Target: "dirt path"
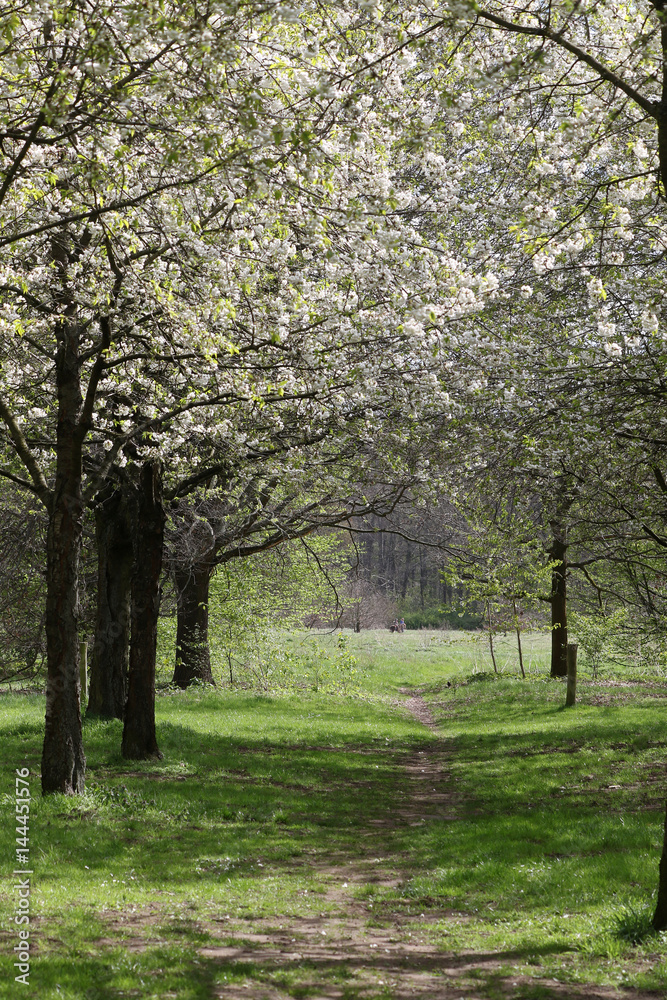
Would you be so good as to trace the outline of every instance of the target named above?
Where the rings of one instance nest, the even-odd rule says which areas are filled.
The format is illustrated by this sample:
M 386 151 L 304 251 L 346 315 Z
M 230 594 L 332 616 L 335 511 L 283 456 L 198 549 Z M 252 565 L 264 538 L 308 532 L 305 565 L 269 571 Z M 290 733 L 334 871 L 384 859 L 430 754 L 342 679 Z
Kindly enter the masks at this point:
M 225 916 L 206 929 L 222 939 L 219 947 L 200 948 L 200 955 L 215 963 L 253 969 L 245 983 L 214 988 L 212 996 L 221 1000 L 287 1000 L 291 997 L 303 997 L 309 1000 L 413 1000 L 502 1000 L 513 997 L 549 1000 L 655 1000 L 655 994 L 611 990 L 600 987 L 573 987 L 554 981 L 502 976 L 501 969 L 520 957 L 511 953 L 448 952 L 430 942 L 429 924 L 449 919 L 462 919 L 460 914 L 431 910 L 414 916 L 397 910 L 378 919 L 371 904 L 354 893 L 370 883 L 380 887 L 396 886 L 401 880 L 392 857 L 374 857 L 369 853 L 367 860 L 335 864 L 317 869 L 327 912 L 308 918 L 288 917 L 265 921 L 234 922 L 233 929 Z M 410 778 L 408 794 L 392 817 L 375 824 L 415 824 L 456 819 L 456 799 L 447 770 L 447 755 L 427 704 L 416 692 L 404 691 L 406 708 L 435 734 L 432 744 L 424 751 L 406 753 L 402 764 Z M 374 830 L 366 834 L 372 842 Z

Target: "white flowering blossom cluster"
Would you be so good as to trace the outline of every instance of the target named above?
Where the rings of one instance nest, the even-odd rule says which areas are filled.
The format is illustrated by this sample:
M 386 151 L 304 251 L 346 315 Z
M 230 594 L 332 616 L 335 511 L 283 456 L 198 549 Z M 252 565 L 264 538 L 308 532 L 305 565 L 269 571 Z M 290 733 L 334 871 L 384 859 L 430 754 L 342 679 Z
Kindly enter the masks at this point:
M 40 3 L 27 4 L 12 27 L 0 97 L 4 177 L 0 207 L 1 366 L 9 473 L 43 493 L 58 470 L 58 434 L 65 402 L 61 378 L 70 363 L 78 370 L 67 397 L 72 425 L 81 426 L 91 489 L 115 467 L 160 457 L 174 480 L 222 454 L 228 464 L 278 453 L 299 459 L 299 450 L 335 435 L 395 450 L 410 434 L 394 425 L 397 414 L 447 410 L 450 399 L 433 370 L 443 323 L 482 309 L 497 294 L 498 280 L 489 268 L 479 275 L 462 264 L 450 240 L 435 243 L 417 218 L 445 214 L 456 202 L 458 176 L 444 170 L 441 156 L 424 145 L 422 152 L 403 151 L 394 113 L 415 110 L 404 81 L 414 72 L 416 56 L 399 45 L 398 29 L 383 24 L 378 4 L 339 6 L 309 19 L 285 5 L 266 13 L 219 2 L 185 31 L 186 5 L 168 3 L 158 23 L 141 3 L 120 8 L 65 6 L 51 18 Z M 361 58 L 348 32 L 373 31 L 374 45 Z M 416 128 L 427 130 L 434 120 L 429 101 L 419 98 Z M 411 163 L 418 162 L 432 189 L 410 182 Z M 358 74 L 376 61 L 379 66 L 360 91 Z
M 647 469 L 658 445 L 666 328 L 659 264 L 667 247 L 667 220 L 664 209 L 666 163 L 660 163 L 661 150 L 667 150 L 662 102 L 664 61 L 660 11 L 610 0 L 593 4 L 489 3 L 412 4 L 403 28 L 419 40 L 420 62 L 403 84 L 415 107 L 403 171 L 420 200 L 412 221 L 422 240 L 457 261 L 459 277 L 455 293 L 442 285 L 431 306 L 441 335 L 441 375 L 459 431 L 459 449 L 490 448 L 483 427 L 502 429 L 504 443 L 542 440 L 544 474 L 565 462 L 591 469 L 591 454 L 601 443 L 601 427 L 608 443 L 623 437 L 626 460 L 631 441 L 636 441 L 635 459 Z M 419 165 L 407 154 L 419 145 Z M 605 474 L 614 475 L 614 463 L 605 462 Z
M 58 351 L 64 329 L 76 329 L 81 395 L 89 402 L 85 447 L 96 475 L 149 456 L 164 458 L 174 479 L 223 452 L 231 462 L 277 450 L 289 455 L 335 434 L 395 450 L 412 432 L 394 422 L 400 413 L 462 416 L 480 377 L 488 387 L 522 379 L 523 366 L 565 342 L 569 379 L 575 356 L 609 374 L 609 364 L 635 364 L 647 345 L 662 343 L 662 303 L 651 269 L 665 242 L 663 213 L 656 208 L 657 128 L 647 110 L 660 96 L 649 70 L 659 56 L 657 21 L 647 33 L 643 12 L 608 2 L 578 14 L 565 5 L 478 6 L 461 3 L 290 5 L 246 10 L 225 2 L 211 4 L 207 18 L 183 30 L 188 8 L 172 2 L 157 26 L 149 9 L 134 3 L 115 11 L 67 4 L 54 19 L 38 2 L 26 5 L 11 27 L 0 90 L 3 123 L 0 261 L 2 369 L 8 445 L 7 470 L 21 479 L 28 461 L 28 482 L 52 480 L 56 447 Z M 101 21 L 94 37 L 84 25 L 97 15 Z M 547 64 L 531 58 L 545 46 Z
M 172 1 L 159 20 L 141 3 L 115 9 L 67 4 L 53 17 L 40 2 L 28 3 L 10 26 L 0 85 L 3 178 L 0 194 L 0 330 L 7 473 L 44 493 L 54 483 L 67 356 L 79 372 L 69 400 L 81 428 L 91 486 L 114 469 L 152 457 L 163 459 L 174 484 L 197 466 L 281 458 L 285 468 L 333 439 L 354 449 L 371 447 L 395 463 L 419 428 L 475 417 L 481 398 L 499 387 L 503 407 L 528 408 L 525 374 L 560 356 L 566 384 L 579 361 L 609 377 L 662 345 L 662 299 L 653 268 L 665 242 L 664 215 L 655 201 L 658 146 L 653 104 L 661 92 L 648 71 L 660 54 L 657 21 L 647 35 L 643 12 L 606 2 L 582 13 L 564 5 L 478 5 L 462 3 L 291 5 L 243 9 L 220 0 L 186 30 L 188 7 Z M 532 58 L 545 46 L 547 64 Z

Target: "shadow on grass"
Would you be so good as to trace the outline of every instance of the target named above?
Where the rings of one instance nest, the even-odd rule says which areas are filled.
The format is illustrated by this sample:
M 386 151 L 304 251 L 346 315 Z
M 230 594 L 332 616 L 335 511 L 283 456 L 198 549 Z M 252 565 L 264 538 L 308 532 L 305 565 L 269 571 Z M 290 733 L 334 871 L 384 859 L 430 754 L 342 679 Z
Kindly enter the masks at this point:
M 160 762 L 127 762 L 120 757 L 121 722 L 92 720 L 84 725 L 84 736 L 89 765 L 86 795 L 69 799 L 61 797 L 34 798 L 31 811 L 31 839 L 38 857 L 39 887 L 49 890 L 67 881 L 72 898 L 90 896 L 90 880 L 105 880 L 105 889 L 132 892 L 139 884 L 148 892 L 166 885 L 179 891 L 217 889 L 230 880 L 258 880 L 266 876 L 266 863 L 285 869 L 294 858 L 336 851 L 363 858 L 373 847 L 360 841 L 359 832 L 390 812 L 398 788 L 407 781 L 386 749 L 386 738 L 373 730 L 361 735 L 351 726 L 349 739 L 335 730 L 335 720 L 342 713 L 318 704 L 302 734 L 297 733 L 304 716 L 303 705 L 273 704 L 270 699 L 242 698 L 244 715 L 258 717 L 255 737 L 251 725 L 238 726 L 238 735 L 218 734 L 212 728 L 220 719 L 219 699 L 197 698 L 198 706 L 179 701 L 176 705 L 178 721 L 160 720 L 157 734 L 166 758 Z M 43 724 L 34 705 L 34 721 L 4 720 L 2 751 L 6 770 L 11 773 L 13 763 L 24 764 L 22 740 L 37 741 Z M 391 732 L 386 713 L 363 707 L 354 708 L 381 726 Z M 5 825 L 0 832 L 0 849 L 9 857 L 13 846 L 14 830 Z M 410 728 L 400 721 L 396 743 L 403 742 Z M 286 739 L 277 740 L 282 714 Z M 262 721 L 259 708 L 274 715 Z M 131 871 L 132 883 L 119 877 Z M 209 701 L 209 721 L 203 716 Z M 63 881 L 63 865 L 67 865 L 67 879 Z
M 345 854 L 353 861 L 381 851 L 393 854 L 402 873 L 402 886 L 392 895 L 399 907 L 430 900 L 437 906 L 472 908 L 500 902 L 501 910 L 543 906 L 553 899 L 572 909 L 600 901 L 609 884 L 645 884 L 645 857 L 653 842 L 660 812 L 630 815 L 641 798 L 641 789 L 608 791 L 609 763 L 599 778 L 599 746 L 631 741 L 626 722 L 609 720 L 586 731 L 584 749 L 580 726 L 560 726 L 557 732 L 482 733 L 437 739 L 408 728 L 392 731 L 385 714 L 371 706 L 345 706 L 346 712 L 377 722 L 392 740 L 369 727 L 361 739 L 358 724 L 340 733 L 341 708 L 319 702 L 299 703 L 247 696 L 234 698 L 229 706 L 217 695 L 164 699 L 160 712 L 171 710 L 178 721 L 161 718 L 158 735 L 165 761 L 129 762 L 119 757 L 121 723 L 86 722 L 85 737 L 90 766 L 87 795 L 81 800 L 35 800 L 32 820 L 42 882 L 60 883 L 63 863 L 78 871 L 80 896 L 87 895 L 83 880 L 102 877 L 106 871 L 131 871 L 147 891 L 165 885 L 165 843 L 169 844 L 168 885 L 181 891 L 215 889 L 228 880 L 261 880 L 270 871 L 284 873 L 294 869 L 295 860 Z M 417 751 L 453 769 L 457 808 L 429 801 L 430 788 L 425 788 L 422 825 L 408 826 L 399 811 L 409 793 L 403 762 Z M 32 740 L 43 724 L 35 719 L 5 725 L 2 754 L 9 768 L 26 738 Z M 13 829 L 0 831 L 0 847 L 9 857 Z M 236 734 L 214 732 L 212 726 L 224 724 Z M 624 809 L 623 824 L 613 810 Z
M 483 984 L 503 989 L 507 976 L 484 966 L 495 968 L 537 957 L 545 957 L 564 953 L 570 949 L 553 945 L 537 945 L 520 949 L 480 952 L 473 956 L 414 950 L 408 955 L 370 953 L 362 947 L 357 955 L 353 945 L 323 953 L 294 958 L 288 953 L 283 957 L 266 957 L 259 953 L 249 955 L 240 943 L 238 958 L 228 956 L 230 947 L 220 947 L 225 957 L 198 954 L 194 959 L 195 941 L 151 948 L 129 952 L 117 946 L 108 947 L 96 957 L 79 954 L 45 954 L 34 961 L 30 980 L 36 996 L 63 995 L 89 1000 L 115 1000 L 120 995 L 178 996 L 180 1000 L 201 1000 L 217 995 L 220 988 L 253 984 L 271 989 L 282 988 L 292 997 L 307 996 L 335 983 L 345 988 L 344 996 L 355 997 L 358 990 L 368 997 L 368 979 L 361 991 L 362 980 L 370 973 L 394 980 L 406 973 L 437 976 L 429 986 L 428 998 L 451 997 L 451 983 L 456 982 L 457 996 L 468 993 L 464 978 L 473 978 L 476 990 Z M 559 995 L 549 991 L 520 994 L 526 997 L 547 997 Z M 442 995 L 438 989 L 438 979 L 443 974 Z M 403 996 L 399 986 L 395 996 Z
M 110 947 L 97 954 L 66 953 L 40 955 L 32 964 L 30 979 L 31 994 L 35 997 L 62 996 L 79 1000 L 116 1000 L 124 996 L 161 997 L 177 997 L 181 1000 L 209 1000 L 214 994 L 216 971 L 209 962 L 193 959 L 193 948 L 180 946 L 174 947 L 147 948 L 140 952 L 127 952 L 121 947 Z
M 457 909 L 490 934 L 499 919 L 525 918 L 521 947 L 477 952 L 476 965 L 564 952 L 571 914 L 591 912 L 609 902 L 610 886 L 635 886 L 638 897 L 654 885 L 652 856 L 662 815 L 643 806 L 641 783 L 636 781 L 636 755 L 665 732 L 658 714 L 635 709 L 589 709 L 574 717 L 551 705 L 509 704 L 507 714 L 490 704 L 456 709 L 470 713 L 471 732 L 435 738 L 415 723 L 374 705 L 264 698 L 203 695 L 162 700 L 157 734 L 166 759 L 142 763 L 121 760 L 119 723 L 86 722 L 85 739 L 90 771 L 86 796 L 33 800 L 31 827 L 36 860 L 36 906 L 43 908 L 45 952 L 35 961 L 35 984 L 45 977 L 38 996 L 57 995 L 56 983 L 71 984 L 70 996 L 105 999 L 139 989 L 147 996 L 209 997 L 228 977 L 300 976 L 305 963 L 266 963 L 260 954 L 247 968 L 229 960 L 192 959 L 203 940 L 181 917 L 180 943 L 157 948 L 147 940 L 166 913 L 193 904 L 208 912 L 228 906 L 242 916 L 297 912 L 296 895 L 318 869 L 341 857 L 353 862 L 388 854 L 399 884 L 367 886 L 377 914 L 420 916 L 420 908 Z M 116 946 L 122 927 L 106 928 L 113 941 L 92 940 L 85 920 L 68 932 L 67 910 L 121 911 L 135 905 L 147 909 L 140 932 L 146 937 L 139 952 Z M 8 773 L 23 763 L 26 746 L 41 740 L 43 706 L 23 698 L 21 720 L 2 715 L 2 758 Z M 386 970 L 393 959 L 345 954 L 335 964 L 348 977 L 362 969 Z M 436 957 L 415 955 L 416 968 L 436 972 L 451 956 Z M 407 775 L 403 765 L 418 753 L 434 767 Z M 67 960 L 48 951 L 49 930 L 66 942 Z M 2 856 L 11 856 L 14 831 L 6 825 L 0 833 Z M 406 802 L 422 810 L 419 826 L 405 821 Z M 310 961 L 310 974 L 324 975 L 331 958 Z M 634 727 L 643 719 L 646 723 L 639 748 Z M 499 721 L 525 729 L 521 732 L 499 731 Z M 635 784 L 626 788 L 623 768 L 630 768 Z M 543 924 L 542 936 L 525 926 Z

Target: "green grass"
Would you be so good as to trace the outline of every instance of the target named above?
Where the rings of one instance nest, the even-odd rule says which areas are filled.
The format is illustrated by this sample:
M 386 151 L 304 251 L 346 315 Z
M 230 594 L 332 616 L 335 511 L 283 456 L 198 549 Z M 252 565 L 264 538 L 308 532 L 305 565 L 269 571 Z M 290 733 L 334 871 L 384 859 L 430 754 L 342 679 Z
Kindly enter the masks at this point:
M 152 987 L 150 979 L 139 986 L 145 996 L 164 996 L 180 976 L 189 979 L 194 961 L 192 945 L 207 939 L 193 936 L 192 921 L 229 913 L 233 920 L 321 912 L 320 886 L 312 865 L 320 858 L 359 856 L 359 830 L 390 809 L 397 785 L 394 762 L 386 755 L 386 738 L 398 745 L 423 738 L 420 726 L 385 706 L 313 695 L 275 698 L 198 692 L 164 697 L 158 700 L 158 734 L 164 761 L 130 765 L 119 757 L 120 723 L 87 722 L 85 732 L 88 773 L 86 794 L 78 798 L 34 798 L 31 811 L 31 858 L 34 868 L 32 902 L 39 953 L 30 976 L 39 997 L 115 996 L 133 977 L 138 983 L 153 960 L 163 971 Z M 4 696 L 0 716 L 6 793 L 2 799 L 7 816 L 0 843 L 3 858 L 12 861 L 14 837 L 10 811 L 14 767 L 31 766 L 33 794 L 38 794 L 38 765 L 43 713 L 41 697 Z M 134 913 L 141 915 L 143 931 L 162 941 L 152 959 L 142 952 L 131 964 L 123 950 L 123 920 L 131 927 Z M 12 890 L 7 880 L 2 926 L 10 926 Z M 178 987 L 178 996 L 209 995 L 196 984 Z M 4 953 L 3 979 L 10 982 L 11 960 Z
M 487 633 L 449 630 L 409 630 L 401 634 L 391 634 L 388 629 L 366 630 L 358 634 L 346 629 L 334 632 L 312 631 L 280 638 L 280 645 L 298 652 L 307 651 L 315 642 L 331 652 L 335 649 L 340 633 L 345 636 L 349 650 L 358 660 L 360 685 L 374 695 L 395 693 L 403 687 L 423 688 L 476 675 L 480 679 L 494 672 Z M 551 637 L 549 633 L 526 632 L 521 637 L 524 667 L 529 678 L 547 679 L 550 669 Z M 610 684 L 630 681 L 650 683 L 667 681 L 667 676 L 662 665 L 651 669 L 607 662 L 601 667 L 599 680 L 605 688 Z M 494 636 L 494 648 L 499 675 L 503 678 L 520 677 L 516 635 L 510 633 Z M 580 685 L 588 686 L 593 679 L 581 656 L 578 671 Z
M 662 987 L 667 983 L 667 950 L 665 937 L 648 934 L 662 833 L 667 732 L 662 701 L 667 690 L 641 684 L 580 684 L 577 708 L 564 710 L 564 684 L 543 679 L 494 678 L 487 674 L 482 680 L 455 678 L 451 689 L 434 683 L 429 701 L 443 735 L 437 750 L 446 756 L 457 803 L 458 820 L 445 825 L 434 823 L 395 839 L 394 850 L 408 852 L 415 874 L 396 891 L 385 892 L 378 902 L 390 910 L 400 902 L 413 907 L 453 907 L 467 914 L 459 926 L 446 921 L 431 933 L 445 933 L 450 946 L 513 952 L 512 970 L 527 973 L 534 964 L 548 977 Z M 623 968 L 630 962 L 642 966 L 633 972 Z
M 279 967 L 263 959 L 262 944 L 248 936 L 253 929 L 271 936 L 308 921 L 338 919 L 344 911 L 340 871 L 348 864 L 357 877 L 344 892 L 363 917 L 362 936 L 387 928 L 404 942 L 412 935 L 443 955 L 492 954 L 495 960 L 461 974 L 462 996 L 469 987 L 500 997 L 509 982 L 521 982 L 511 996 L 537 998 L 544 987 L 530 978 L 662 989 L 667 988 L 666 936 L 647 934 L 661 841 L 667 735 L 663 711 L 667 685 L 657 676 L 580 682 L 578 706 L 564 710 L 564 684 L 545 679 L 548 637 L 532 637 L 533 673 L 523 682 L 510 659 L 501 678 L 491 678 L 479 644 L 467 634 L 423 633 L 350 635 L 349 646 L 359 660 L 359 696 L 346 698 L 308 689 L 266 696 L 240 691 L 166 693 L 158 698 L 158 738 L 165 760 L 134 764 L 121 760 L 119 723 L 86 722 L 87 790 L 79 798 L 39 797 L 43 699 L 36 695 L 0 697 L 0 750 L 4 773 L 0 854 L 9 873 L 14 859 L 13 788 L 15 767 L 30 766 L 33 795 L 30 818 L 34 955 L 28 989 L 13 982 L 11 931 L 15 898 L 10 874 L 3 879 L 0 907 L 3 919 L 0 996 L 102 1000 L 124 996 L 210 998 L 226 985 L 245 984 L 295 997 L 313 995 L 322 969 L 307 958 Z M 392 996 L 370 964 L 371 984 L 350 960 L 325 973 L 346 998 Z M 424 785 L 423 812 L 404 818 L 415 777 L 404 769 L 420 757 L 443 764 L 432 802 Z M 439 726 L 435 734 L 400 708 L 397 690 L 420 686 Z M 256 950 L 256 960 L 206 956 L 209 950 L 239 941 Z
M 360 688 L 375 697 L 395 695 L 403 688 L 421 688 L 458 677 L 493 672 L 487 636 L 482 632 L 409 630 L 401 634 L 391 634 L 388 629 L 367 630 L 357 634 L 348 629 L 335 632 L 313 631 L 279 638 L 280 646 L 299 656 L 306 656 L 313 646 L 320 646 L 333 656 L 335 652 L 339 635 L 344 634 L 350 652 L 357 660 L 358 671 L 355 679 Z M 531 632 L 522 637 L 525 668 L 532 677 L 549 673 L 549 637 Z M 515 638 L 511 636 L 498 636 L 495 641 L 497 663 L 503 675 L 519 671 Z

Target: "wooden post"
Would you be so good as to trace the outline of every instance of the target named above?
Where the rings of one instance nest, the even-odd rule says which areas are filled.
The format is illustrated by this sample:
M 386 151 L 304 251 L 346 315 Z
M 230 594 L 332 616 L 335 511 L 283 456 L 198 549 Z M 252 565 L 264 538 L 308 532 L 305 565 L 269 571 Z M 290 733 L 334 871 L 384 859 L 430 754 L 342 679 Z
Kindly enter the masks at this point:
M 495 674 L 498 674 L 497 662 L 496 661 L 493 643 L 493 630 L 490 600 L 487 603 L 487 608 L 489 631 L 489 640 L 490 652 Z
M 513 607 L 515 620 L 518 651 L 520 668 L 522 677 L 525 679 L 526 675 L 524 667 L 522 651 L 520 622 L 516 604 L 516 600 L 513 599 Z
M 79 645 L 80 663 L 80 673 L 81 699 L 88 698 L 88 680 L 87 657 L 87 641 L 80 641 Z
M 576 696 L 577 665 L 577 658 L 578 644 L 567 643 L 567 680 L 566 707 L 570 707 L 575 704 Z

